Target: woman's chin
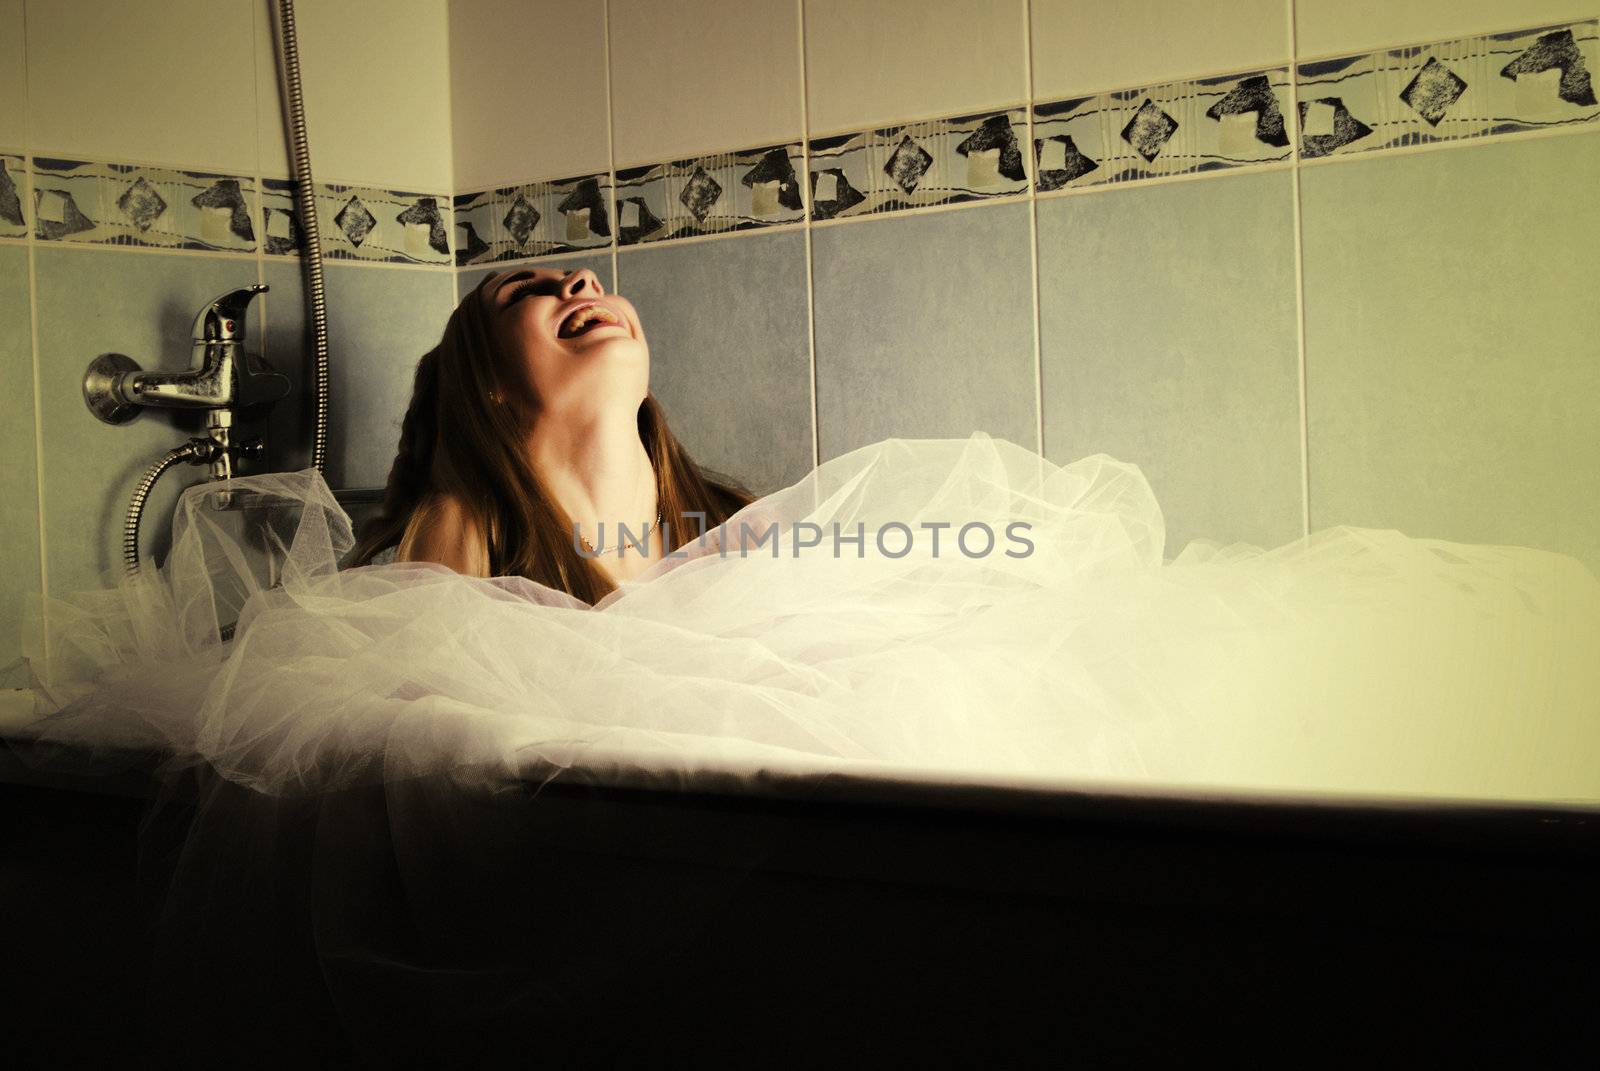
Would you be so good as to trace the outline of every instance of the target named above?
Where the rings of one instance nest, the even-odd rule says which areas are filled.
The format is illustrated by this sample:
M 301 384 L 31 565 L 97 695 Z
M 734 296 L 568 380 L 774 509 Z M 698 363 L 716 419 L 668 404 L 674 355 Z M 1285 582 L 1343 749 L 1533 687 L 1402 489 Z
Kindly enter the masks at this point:
M 619 338 L 614 345 L 595 345 L 576 355 L 578 360 L 573 370 L 577 377 L 574 382 L 583 384 L 582 389 L 598 396 L 611 397 L 632 394 L 636 385 L 647 386 L 648 374 L 647 351 L 643 346 L 625 344 L 633 340 Z
M 587 364 L 597 362 L 620 367 L 630 367 L 647 361 L 648 348 L 632 337 L 618 336 L 614 338 L 599 338 L 591 340 L 587 345 L 579 345 L 572 354 L 577 361 Z

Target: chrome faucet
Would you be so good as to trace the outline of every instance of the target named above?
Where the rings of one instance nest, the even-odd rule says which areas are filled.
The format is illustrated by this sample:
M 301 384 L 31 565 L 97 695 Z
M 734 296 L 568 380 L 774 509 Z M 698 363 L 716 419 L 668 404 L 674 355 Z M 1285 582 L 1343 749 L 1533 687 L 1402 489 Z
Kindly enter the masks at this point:
M 269 289 L 264 283 L 223 293 L 198 312 L 193 325 L 191 366 L 186 371 L 143 371 L 133 359 L 118 353 L 100 354 L 87 368 L 83 382 L 84 401 L 97 418 L 112 425 L 132 421 L 144 406 L 208 410 L 207 436 L 191 440 L 191 461 L 210 464 L 213 479 L 231 478 L 233 462 L 237 457 L 258 458 L 264 449 L 259 439 L 237 445 L 231 441 L 233 410 L 278 401 L 290 391 L 289 381 L 258 355 L 244 352 L 245 316 L 251 299 Z

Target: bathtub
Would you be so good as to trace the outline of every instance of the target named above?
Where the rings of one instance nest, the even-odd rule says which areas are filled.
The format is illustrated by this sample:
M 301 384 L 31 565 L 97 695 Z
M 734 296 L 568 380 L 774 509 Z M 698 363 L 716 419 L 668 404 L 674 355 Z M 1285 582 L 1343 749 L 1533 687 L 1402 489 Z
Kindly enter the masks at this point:
M 583 1000 L 553 988 L 549 1005 L 470 1031 L 386 1045 L 384 1025 L 415 1025 L 402 997 L 281 954 L 304 971 L 268 994 L 297 1010 L 249 1040 L 260 1061 L 340 1062 L 358 1050 L 382 1063 L 468 1064 L 503 1045 L 528 1061 L 780 1065 L 1168 1064 L 1206 1053 L 1280 1061 L 1584 1066 L 1600 1040 L 1593 1011 L 1600 996 L 1600 805 L 1321 796 L 1118 783 L 1044 784 L 936 780 L 901 771 L 713 779 L 671 790 L 642 788 L 601 770 L 578 769 L 519 791 L 430 797 L 462 837 L 440 844 L 439 866 L 467 901 L 527 922 L 496 933 L 498 957 L 537 978 L 542 962 L 600 944 L 628 962 L 592 965 L 612 980 Z M 181 829 L 181 801 L 153 805 L 152 755 L 111 756 L 78 773 L 58 760 L 45 772 L 14 739 L 0 753 L 12 919 L 28 913 L 13 1022 L 32 1023 L 23 1052 L 100 1060 L 128 1044 L 147 963 L 166 950 L 150 938 L 134 860 L 160 861 L 160 828 Z M 380 835 L 388 799 L 364 789 L 321 826 L 351 876 L 317 911 L 378 917 L 397 894 Z M 213 932 L 206 947 L 218 965 L 259 953 L 269 925 L 290 950 L 304 944 L 305 911 L 283 906 L 252 920 L 249 938 Z M 688 926 L 671 951 L 632 954 L 670 927 L 674 903 Z M 410 905 L 406 913 L 422 930 L 440 905 Z M 369 1023 L 353 1042 L 346 1025 L 354 1013 Z

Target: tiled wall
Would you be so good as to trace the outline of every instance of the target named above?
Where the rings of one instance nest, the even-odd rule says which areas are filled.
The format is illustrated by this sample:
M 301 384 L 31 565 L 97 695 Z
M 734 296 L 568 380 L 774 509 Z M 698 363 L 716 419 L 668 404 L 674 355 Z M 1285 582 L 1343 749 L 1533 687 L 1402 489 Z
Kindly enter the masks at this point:
M 304 377 L 301 271 L 267 2 L 258 0 L 0 0 L 0 446 L 6 461 L 0 472 L 0 685 L 19 683 L 18 626 L 26 593 L 91 587 L 120 564 L 121 518 L 138 475 L 163 452 L 201 430 L 197 418 L 148 411 L 128 426 L 97 423 L 82 403 L 81 380 L 86 364 L 102 351 L 122 352 L 149 368 L 187 365 L 191 322 L 204 303 L 228 289 L 264 281 L 272 288 L 250 311 L 252 347 L 294 380 L 298 402 Z M 296 0 L 303 78 L 328 263 L 333 379 L 329 478 L 338 486 L 379 484 L 386 472 L 410 368 L 437 335 L 454 301 L 455 270 L 449 242 L 451 192 L 447 0 Z M 279 404 L 272 426 L 247 429 L 266 437 L 275 468 L 303 467 L 308 457 L 305 405 Z M 159 552 L 172 502 L 204 469 L 182 467 L 165 476 L 147 514 L 146 553 Z
M 638 304 L 651 344 L 655 387 L 698 456 L 769 489 L 827 458 L 888 435 L 1002 434 L 1065 461 L 1102 449 L 1143 468 L 1166 512 L 1169 558 L 1195 537 L 1273 545 L 1333 524 L 1396 527 L 1419 536 L 1549 547 L 1600 564 L 1600 348 L 1592 291 L 1600 226 L 1600 107 L 1594 96 L 1600 61 L 1595 0 L 1142 0 L 616 0 L 575 10 L 564 4 L 458 0 L 451 5 L 457 257 L 464 285 L 515 260 L 614 265 L 614 283 Z
M 453 299 L 486 272 L 531 259 L 593 269 L 637 303 L 651 343 L 654 388 L 696 457 L 770 491 L 822 460 L 885 436 L 963 435 L 980 428 L 1066 460 L 1100 450 L 1142 466 L 1166 512 L 1169 558 L 1195 537 L 1273 545 L 1336 523 L 1398 528 L 1419 536 L 1552 547 L 1600 567 L 1600 355 L 1595 302 L 1600 56 L 1594 0 L 1408 0 L 873 0 L 403 0 L 299 0 L 301 40 L 333 309 L 333 483 L 380 483 L 415 359 L 434 340 Z M 149 365 L 181 362 L 189 318 L 206 297 L 257 278 L 274 287 L 255 328 L 263 351 L 299 381 L 304 315 L 266 5 L 253 0 L 2 1 L 0 59 L 0 348 L 6 466 L 0 616 L 10 619 L 24 590 L 73 588 L 116 564 L 117 522 L 136 472 L 188 429 L 149 413 L 130 429 L 96 425 L 76 396 L 83 365 L 101 350 L 122 350 Z M 282 405 L 269 433 L 278 467 L 304 464 L 304 410 Z

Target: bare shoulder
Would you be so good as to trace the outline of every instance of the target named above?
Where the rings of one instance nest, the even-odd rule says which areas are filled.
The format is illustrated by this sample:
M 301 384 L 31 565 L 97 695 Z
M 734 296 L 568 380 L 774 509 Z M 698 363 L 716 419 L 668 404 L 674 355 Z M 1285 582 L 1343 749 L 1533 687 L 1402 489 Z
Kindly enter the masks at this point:
M 398 549 L 397 560 L 437 562 L 467 576 L 488 576 L 487 547 L 483 535 L 472 513 L 461 500 L 447 493 L 429 496 L 414 512 Z

